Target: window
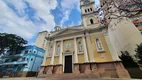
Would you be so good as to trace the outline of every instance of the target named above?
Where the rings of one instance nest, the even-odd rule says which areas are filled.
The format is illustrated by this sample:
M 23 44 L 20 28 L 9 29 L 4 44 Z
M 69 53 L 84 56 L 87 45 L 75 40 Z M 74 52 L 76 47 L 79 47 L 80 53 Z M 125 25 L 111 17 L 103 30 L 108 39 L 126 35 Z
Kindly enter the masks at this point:
M 97 51 L 100 52 L 104 51 L 102 44 L 100 39 L 96 38 L 96 43 Z
M 135 23 L 136 28 L 137 27 L 142 26 L 142 22 L 138 22 L 140 23 Z
M 81 39 L 78 43 L 78 52 L 83 52 L 82 40 L 81 42 Z
M 86 12 L 87 12 L 86 8 L 85 11 Z
M 22 61 L 25 61 L 26 57 L 24 57 L 23 56 Z
M 89 9 L 92 11 L 92 8 Z
M 49 58 L 51 56 L 53 47 L 51 46 L 49 50 L 49 56 L 48 54 Z
M 18 65 L 17 72 L 20 72 L 22 70 L 22 66 L 20 65 Z
M 34 48 L 33 53 L 37 53 L 37 49 L 36 51 Z
M 90 19 L 90 23 L 93 24 L 94 24 L 94 23 L 93 19 Z
M 31 58 L 31 61 L 33 61 L 33 58 Z
M 60 53 L 60 44 L 59 46 L 58 44 L 57 49 L 56 55 L 59 55 Z
M 33 50 L 29 50 L 29 53 L 33 52 L 31 51 Z
M 90 9 L 88 9 L 88 12 L 90 12 Z
M 26 50 L 25 49 L 24 54 L 28 54 L 28 50 Z

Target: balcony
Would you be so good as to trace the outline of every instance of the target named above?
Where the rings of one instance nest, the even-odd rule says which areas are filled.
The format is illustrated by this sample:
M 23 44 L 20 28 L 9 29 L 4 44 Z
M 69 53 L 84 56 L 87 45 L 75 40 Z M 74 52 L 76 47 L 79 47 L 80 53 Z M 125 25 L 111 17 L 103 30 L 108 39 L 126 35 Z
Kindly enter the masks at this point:
M 29 62 L 25 61 L 21 62 L 16 61 L 14 62 L 9 62 L 1 63 L 0 66 L 9 65 L 18 65 L 23 64 L 27 64 Z

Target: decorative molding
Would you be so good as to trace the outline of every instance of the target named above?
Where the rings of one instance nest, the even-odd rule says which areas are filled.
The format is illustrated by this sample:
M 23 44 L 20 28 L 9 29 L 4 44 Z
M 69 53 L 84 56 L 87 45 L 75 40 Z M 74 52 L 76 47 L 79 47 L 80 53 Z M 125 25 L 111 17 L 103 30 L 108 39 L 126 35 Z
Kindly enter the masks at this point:
M 101 40 L 98 38 L 95 39 L 95 40 L 97 52 L 101 53 L 104 52 L 105 52 L 105 51 L 102 44 Z M 97 44 L 96 39 L 98 39 L 100 43 L 99 45 L 100 45 L 102 49 L 100 51 L 97 45 L 98 43 Z
M 84 51 L 80 52 L 76 53 L 78 54 L 84 54 Z
M 74 66 L 73 62 L 74 64 L 74 55 L 73 57 L 74 51 L 67 50 L 64 52 L 63 53 L 64 58 L 63 63 L 63 70 L 64 72 L 65 64 L 65 57 L 68 56 L 72 56 L 72 71 L 73 73 Z

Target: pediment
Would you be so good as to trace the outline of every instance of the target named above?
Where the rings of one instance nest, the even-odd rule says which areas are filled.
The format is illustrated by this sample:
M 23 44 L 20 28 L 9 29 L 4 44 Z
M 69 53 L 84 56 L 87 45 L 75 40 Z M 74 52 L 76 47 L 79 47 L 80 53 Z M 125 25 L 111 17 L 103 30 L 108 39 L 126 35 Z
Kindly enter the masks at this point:
M 54 36 L 60 36 L 70 34 L 78 33 L 82 31 L 84 31 L 84 29 L 67 29 L 63 30 L 53 35 Z

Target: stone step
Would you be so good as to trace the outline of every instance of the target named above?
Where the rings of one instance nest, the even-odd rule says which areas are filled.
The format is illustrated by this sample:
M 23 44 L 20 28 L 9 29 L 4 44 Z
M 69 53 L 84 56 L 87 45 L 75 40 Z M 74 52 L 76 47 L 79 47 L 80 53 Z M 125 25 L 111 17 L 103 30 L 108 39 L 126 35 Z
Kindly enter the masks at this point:
M 44 78 L 57 79 L 61 80 L 64 79 L 93 79 L 96 78 L 94 79 L 98 78 L 99 78 L 99 77 L 92 74 L 59 74 L 61 75 L 53 74 L 48 75 L 50 74 L 46 75 L 41 75 L 37 77 L 40 78 Z

